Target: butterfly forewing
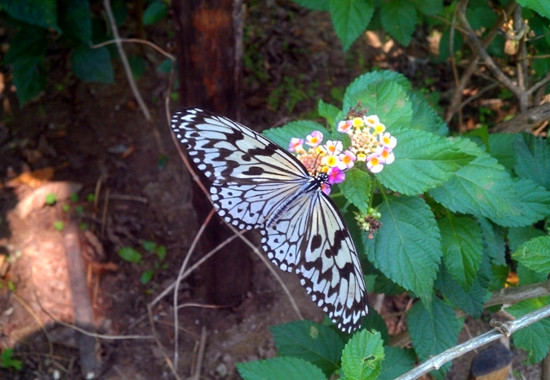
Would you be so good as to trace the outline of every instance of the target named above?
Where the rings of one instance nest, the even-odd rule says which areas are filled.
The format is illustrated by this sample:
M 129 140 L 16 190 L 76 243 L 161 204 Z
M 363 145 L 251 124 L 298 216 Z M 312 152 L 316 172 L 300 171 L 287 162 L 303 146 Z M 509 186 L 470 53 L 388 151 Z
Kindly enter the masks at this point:
M 262 235 L 262 245 L 271 261 L 284 270 L 297 272 L 303 286 L 315 301 L 343 331 L 350 332 L 359 326 L 360 319 L 368 310 L 363 276 L 354 244 L 340 214 L 331 200 L 320 189 L 320 182 L 309 175 L 305 168 L 295 157 L 269 140 L 244 126 L 221 116 L 217 116 L 198 109 L 190 109 L 175 114 L 172 119 L 172 129 L 179 141 L 186 146 L 188 155 L 211 183 L 210 190 L 212 201 L 218 212 L 225 220 L 241 229 L 259 229 Z

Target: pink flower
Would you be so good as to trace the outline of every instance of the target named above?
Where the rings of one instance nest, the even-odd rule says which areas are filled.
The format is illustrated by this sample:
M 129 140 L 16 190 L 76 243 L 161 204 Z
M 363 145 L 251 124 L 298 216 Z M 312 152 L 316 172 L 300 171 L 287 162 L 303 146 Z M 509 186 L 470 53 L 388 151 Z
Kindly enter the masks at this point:
M 339 170 L 344 170 L 352 168 L 356 159 L 356 157 L 354 153 L 348 150 L 345 151 L 345 152 L 339 155 L 339 158 L 340 162 L 338 166 Z
M 327 173 L 328 177 L 328 185 L 332 185 L 336 183 L 340 183 L 344 181 L 345 177 L 345 173 L 339 169 L 335 167 L 332 168 L 331 167 Z
M 387 133 L 382 133 L 379 138 L 380 143 L 385 147 L 392 149 L 395 147 L 397 142 L 395 137 L 390 134 L 391 133 L 385 132 Z
M 309 134 L 306 139 L 306 144 L 312 146 L 310 147 L 315 147 L 319 145 L 322 142 L 323 138 L 323 134 L 319 131 L 313 131 L 310 136 Z
M 294 152 L 303 150 L 302 146 L 304 141 L 303 139 L 297 138 L 291 138 L 291 140 L 289 146 L 289 150 L 290 152 Z
M 348 121 L 340 121 L 338 124 L 337 130 L 340 132 L 344 133 L 348 133 L 348 134 L 352 133 L 352 130 L 353 124 L 351 120 L 346 120 Z

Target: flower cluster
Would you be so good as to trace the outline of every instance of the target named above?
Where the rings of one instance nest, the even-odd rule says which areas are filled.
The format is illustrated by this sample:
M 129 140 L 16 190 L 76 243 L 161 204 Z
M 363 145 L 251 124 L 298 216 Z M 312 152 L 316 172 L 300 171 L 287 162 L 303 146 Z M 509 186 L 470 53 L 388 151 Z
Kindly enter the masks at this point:
M 383 168 L 385 164 L 391 164 L 395 159 L 393 151 L 397 143 L 396 138 L 389 133 L 385 131 L 386 127 L 380 121 L 377 115 L 369 115 L 371 116 L 355 117 L 348 120 L 342 121 L 338 124 L 338 131 L 349 134 L 351 141 L 351 145 L 349 149 L 356 157 L 358 161 L 362 161 L 366 162 L 367 168 L 373 173 L 379 173 Z
M 368 239 L 373 239 L 375 234 L 380 228 L 382 224 L 379 220 L 381 218 L 381 214 L 377 210 L 373 208 L 368 208 L 367 213 L 355 213 L 355 219 L 360 229 L 361 229 L 368 233 Z
M 322 173 L 326 174 L 328 178 L 327 183 L 323 184 L 322 191 L 328 195 L 330 192 L 330 186 L 334 184 L 343 182 L 345 178 L 344 171 L 352 167 L 356 159 L 355 155 L 349 150 L 343 150 L 343 142 L 330 140 L 323 144 L 323 134 L 319 131 L 313 131 L 305 140 L 298 138 L 292 138 L 290 142 L 289 149 L 304 165 L 311 175 L 316 176 Z

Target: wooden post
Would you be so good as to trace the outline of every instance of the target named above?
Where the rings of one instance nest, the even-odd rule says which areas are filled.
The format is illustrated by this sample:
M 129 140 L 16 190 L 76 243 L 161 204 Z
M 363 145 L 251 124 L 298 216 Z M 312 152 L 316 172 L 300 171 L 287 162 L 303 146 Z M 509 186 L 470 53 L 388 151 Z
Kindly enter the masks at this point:
M 242 48 L 242 29 L 241 18 L 242 0 L 208 0 L 196 1 L 172 0 L 176 29 L 176 50 L 178 62 L 181 104 L 185 106 L 196 106 L 238 120 L 239 115 Z M 249 288 L 251 264 L 248 254 L 249 249 L 238 238 L 212 258 L 207 264 L 204 274 L 208 279 L 208 292 L 213 302 L 223 305 L 232 305 L 241 300 Z M 200 247 L 203 254 L 208 252 L 232 234 L 220 218 L 215 218 L 201 239 Z M 205 219 L 212 206 L 204 194 L 193 184 L 193 203 L 196 210 L 199 224 Z

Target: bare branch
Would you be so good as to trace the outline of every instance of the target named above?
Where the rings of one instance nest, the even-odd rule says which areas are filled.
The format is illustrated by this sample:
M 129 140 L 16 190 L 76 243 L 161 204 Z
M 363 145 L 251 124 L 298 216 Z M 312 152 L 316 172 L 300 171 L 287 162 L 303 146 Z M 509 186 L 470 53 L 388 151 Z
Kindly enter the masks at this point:
M 537 322 L 545 318 L 550 316 L 550 304 L 533 312 L 527 314 L 513 321 L 500 324 L 498 329 L 494 329 L 450 349 L 438 355 L 431 358 L 422 364 L 410 371 L 397 378 L 396 380 L 412 380 L 439 368 L 448 362 L 500 338 L 503 334 L 508 336 L 521 329 Z

